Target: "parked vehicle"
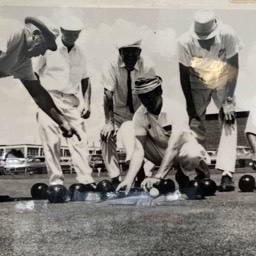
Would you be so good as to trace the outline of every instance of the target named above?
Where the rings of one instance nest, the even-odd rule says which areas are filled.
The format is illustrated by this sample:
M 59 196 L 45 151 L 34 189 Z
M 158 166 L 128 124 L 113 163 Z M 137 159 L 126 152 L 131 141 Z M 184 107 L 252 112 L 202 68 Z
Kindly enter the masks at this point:
M 249 166 L 252 158 L 252 151 L 250 147 L 246 146 L 237 146 L 237 152 L 236 167 L 245 168 L 243 167 Z
M 236 168 L 243 168 L 250 165 L 252 157 L 252 151 L 250 147 L 246 146 L 237 146 L 236 163 Z M 217 155 L 217 149 L 209 149 L 211 150 L 207 150 L 207 152 L 209 155 L 211 160 L 211 164 L 208 166 L 211 168 L 215 168 L 216 161 Z

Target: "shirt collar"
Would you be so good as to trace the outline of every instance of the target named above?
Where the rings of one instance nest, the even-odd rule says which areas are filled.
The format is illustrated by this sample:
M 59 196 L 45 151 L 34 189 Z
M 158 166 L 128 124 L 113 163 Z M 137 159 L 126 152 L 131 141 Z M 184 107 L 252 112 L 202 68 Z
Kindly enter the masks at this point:
M 219 33 L 215 36 L 215 40 L 213 44 L 213 45 L 218 44 L 221 42 L 220 37 L 220 33 Z M 200 45 L 197 38 L 196 40 L 193 36 L 192 38 L 192 34 L 191 37 L 193 41 L 196 45 L 200 47 Z
M 56 40 L 56 42 L 58 49 L 61 49 L 67 51 L 67 47 L 62 43 L 61 36 Z M 75 51 L 77 47 L 75 43 L 74 45 L 70 52 Z

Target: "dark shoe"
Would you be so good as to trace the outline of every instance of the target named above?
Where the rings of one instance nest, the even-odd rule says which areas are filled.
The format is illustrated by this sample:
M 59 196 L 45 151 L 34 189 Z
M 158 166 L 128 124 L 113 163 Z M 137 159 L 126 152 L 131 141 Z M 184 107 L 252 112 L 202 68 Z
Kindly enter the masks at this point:
M 119 176 L 116 177 L 111 179 L 112 187 L 113 185 L 114 191 L 115 191 L 117 187 L 120 183 Z
M 208 178 L 210 178 L 210 173 L 208 165 L 202 160 L 197 168 L 195 168 L 196 173 L 197 171 L 197 176 L 193 179 L 198 180 L 202 180 Z
M 183 193 L 186 186 L 190 180 L 188 176 L 186 176 L 180 168 L 178 168 L 176 174 L 175 173 L 175 178 L 179 186 L 180 192 Z
M 233 178 L 227 175 L 223 175 L 225 176 L 222 176 L 221 181 L 219 188 L 219 191 L 222 192 L 227 192 L 234 191 L 235 189 Z

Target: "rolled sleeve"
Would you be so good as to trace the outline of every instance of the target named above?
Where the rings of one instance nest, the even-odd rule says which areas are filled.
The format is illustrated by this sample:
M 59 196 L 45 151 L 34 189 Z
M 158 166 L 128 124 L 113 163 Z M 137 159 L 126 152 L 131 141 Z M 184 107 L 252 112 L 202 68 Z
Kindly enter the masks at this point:
M 115 91 L 117 79 L 116 78 L 116 74 L 115 69 L 112 63 L 111 64 L 106 66 L 103 68 L 103 72 L 101 80 L 101 82 L 104 88 L 110 91 Z

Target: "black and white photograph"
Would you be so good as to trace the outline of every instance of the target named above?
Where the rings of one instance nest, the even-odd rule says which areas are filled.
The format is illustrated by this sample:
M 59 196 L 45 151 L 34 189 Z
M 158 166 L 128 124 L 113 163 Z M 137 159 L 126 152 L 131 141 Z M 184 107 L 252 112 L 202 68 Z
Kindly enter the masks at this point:
M 36 255 L 67 256 L 161 255 L 182 256 L 198 255 L 225 256 L 256 255 L 256 69 L 255 61 L 256 57 L 256 5 L 251 1 L 164 1 L 157 3 L 150 0 L 137 3 L 130 0 L 119 3 L 114 0 L 107 3 L 103 1 L 43 1 L 9 2 L 2 0 L 0 4 L 0 221 L 0 256 L 32 256 Z

